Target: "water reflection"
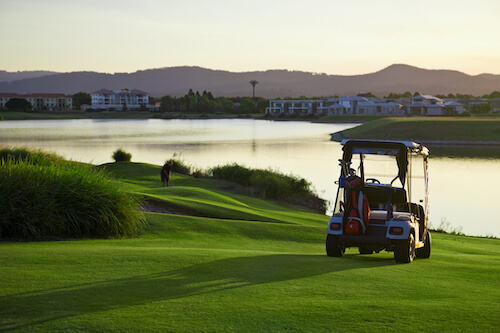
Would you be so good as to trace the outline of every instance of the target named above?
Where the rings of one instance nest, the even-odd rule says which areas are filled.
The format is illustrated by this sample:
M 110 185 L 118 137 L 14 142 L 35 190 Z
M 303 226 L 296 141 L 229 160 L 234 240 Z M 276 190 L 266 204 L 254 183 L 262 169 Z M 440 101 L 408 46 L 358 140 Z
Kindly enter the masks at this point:
M 328 200 L 334 200 L 336 189 L 334 182 L 339 174 L 338 159 L 342 156 L 340 143 L 330 141 L 330 134 L 357 125 L 353 124 L 328 124 L 290 121 L 276 121 L 241 119 L 223 120 L 171 120 L 151 119 L 147 120 L 62 120 L 8 121 L 0 122 L 0 143 L 17 146 L 32 146 L 54 151 L 69 159 L 97 164 L 112 162 L 112 152 L 121 147 L 132 155 L 132 161 L 161 165 L 175 153 L 181 153 L 186 162 L 198 168 L 206 168 L 234 162 L 254 168 L 269 168 L 302 177 L 311 182 L 320 196 Z M 430 174 L 431 203 L 430 220 L 433 226 L 438 226 L 443 218 L 454 228 L 463 227 L 463 232 L 472 235 L 492 235 L 500 237 L 500 223 L 490 209 L 495 206 L 500 180 L 496 175 L 500 169 L 500 148 L 467 148 L 431 147 Z

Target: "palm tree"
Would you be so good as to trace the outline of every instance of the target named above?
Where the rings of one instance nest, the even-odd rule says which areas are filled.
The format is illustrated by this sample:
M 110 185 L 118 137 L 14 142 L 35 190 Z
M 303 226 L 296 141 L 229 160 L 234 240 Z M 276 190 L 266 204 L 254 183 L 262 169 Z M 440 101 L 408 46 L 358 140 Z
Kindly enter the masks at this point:
M 255 87 L 258 82 L 259 81 L 253 80 L 251 81 L 250 82 L 253 88 L 253 94 L 252 99 L 255 100 Z

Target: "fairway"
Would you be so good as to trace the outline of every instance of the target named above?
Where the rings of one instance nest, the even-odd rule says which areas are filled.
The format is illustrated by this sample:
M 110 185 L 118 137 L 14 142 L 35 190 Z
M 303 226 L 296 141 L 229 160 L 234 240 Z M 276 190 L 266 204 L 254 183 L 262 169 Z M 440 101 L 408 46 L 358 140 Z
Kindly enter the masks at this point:
M 433 233 L 433 253 L 429 259 L 418 259 L 410 264 L 395 264 L 392 252 L 361 256 L 356 249 L 348 249 L 344 258 L 326 257 L 324 245 L 328 217 L 285 205 L 230 193 L 224 190 L 227 184 L 173 174 L 173 188 L 162 188 L 158 178 L 159 167 L 132 163 L 107 166 L 130 191 L 180 209 L 184 206 L 198 215 L 146 213 L 148 225 L 141 237 L 124 239 L 0 243 L 0 331 L 41 332 L 81 331 L 88 332 L 286 332 L 496 332 L 500 323 L 500 245 L 499 240 Z
M 344 131 L 345 136 L 349 138 L 389 140 L 414 140 L 422 143 L 427 142 L 458 143 L 457 142 L 472 144 L 491 144 L 498 145 L 500 136 L 500 118 L 497 116 L 486 116 L 482 117 L 399 117 L 378 119 Z

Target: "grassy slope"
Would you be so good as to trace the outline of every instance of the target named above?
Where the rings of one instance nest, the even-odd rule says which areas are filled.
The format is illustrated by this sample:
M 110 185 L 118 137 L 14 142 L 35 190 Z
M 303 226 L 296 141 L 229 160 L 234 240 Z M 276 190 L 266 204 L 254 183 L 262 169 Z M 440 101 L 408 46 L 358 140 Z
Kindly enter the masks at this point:
M 424 141 L 444 140 L 461 141 L 496 141 L 500 142 L 500 117 L 494 117 L 456 118 L 440 117 L 421 117 L 417 118 L 385 118 L 366 123 L 360 126 L 344 131 L 345 135 L 350 138 L 379 139 L 402 139 Z
M 30 243 L 0 243 L 0 330 L 37 331 L 168 331 L 172 332 L 215 331 L 259 332 L 266 331 L 347 332 L 454 331 L 495 332 L 500 324 L 499 240 L 435 234 L 431 259 L 414 261 L 411 265 L 395 264 L 390 253 L 359 255 L 355 249 L 348 250 L 344 258 L 330 258 L 324 254 L 325 216 L 301 212 L 255 199 L 230 194 L 224 190 L 226 184 L 173 175 L 174 188 L 159 189 L 159 167 L 129 163 L 120 163 L 106 167 L 121 176 L 131 190 L 169 201 L 183 189 L 182 195 L 195 195 L 209 204 L 197 208 L 200 216 L 208 205 L 216 207 L 219 199 L 224 203 L 221 209 L 228 215 L 226 219 L 147 213 L 149 228 L 141 239 L 100 240 Z M 245 220 L 242 206 L 255 211 Z M 189 197 L 177 198 L 187 203 Z M 205 215 L 212 216 L 212 210 L 208 209 Z

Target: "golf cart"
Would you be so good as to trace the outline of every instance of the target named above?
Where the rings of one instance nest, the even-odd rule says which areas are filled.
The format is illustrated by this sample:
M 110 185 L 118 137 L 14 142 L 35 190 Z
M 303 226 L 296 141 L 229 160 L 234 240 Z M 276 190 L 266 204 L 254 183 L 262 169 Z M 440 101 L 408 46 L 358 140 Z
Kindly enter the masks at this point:
M 428 227 L 428 148 L 413 142 L 358 140 L 345 140 L 340 143 L 343 147 L 343 158 L 339 160 L 341 168 L 335 207 L 328 224 L 326 243 L 327 256 L 342 257 L 347 247 L 359 247 L 359 254 L 370 254 L 384 250 L 393 251 L 396 262 L 408 263 L 416 258 L 429 258 L 431 250 L 431 237 Z

